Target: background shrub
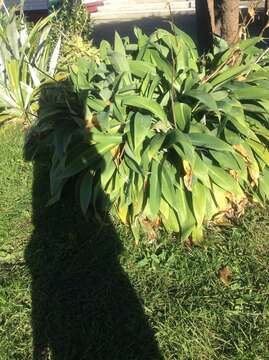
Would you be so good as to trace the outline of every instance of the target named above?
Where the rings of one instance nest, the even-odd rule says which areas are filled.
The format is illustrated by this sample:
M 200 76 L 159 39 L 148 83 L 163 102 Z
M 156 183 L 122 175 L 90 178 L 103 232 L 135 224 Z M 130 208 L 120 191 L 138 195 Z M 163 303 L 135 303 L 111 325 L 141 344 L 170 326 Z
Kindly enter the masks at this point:
M 85 40 L 90 40 L 93 29 L 93 25 L 92 21 L 90 17 L 90 13 L 86 10 L 84 5 L 83 5 L 81 0 L 71 1 L 67 0 L 63 0 L 59 9 L 57 15 L 54 20 L 53 26 L 59 31 L 63 34 L 67 35 L 69 34 L 81 36 Z
M 51 42 L 56 43 L 61 36 L 62 40 L 61 55 L 59 61 L 59 67 L 66 67 L 66 64 L 71 64 L 77 61 L 80 57 L 85 56 L 98 62 L 98 50 L 92 45 L 91 38 L 93 30 L 93 23 L 91 19 L 90 14 L 80 0 L 73 1 L 63 0 L 61 5 L 54 18 L 52 23 Z

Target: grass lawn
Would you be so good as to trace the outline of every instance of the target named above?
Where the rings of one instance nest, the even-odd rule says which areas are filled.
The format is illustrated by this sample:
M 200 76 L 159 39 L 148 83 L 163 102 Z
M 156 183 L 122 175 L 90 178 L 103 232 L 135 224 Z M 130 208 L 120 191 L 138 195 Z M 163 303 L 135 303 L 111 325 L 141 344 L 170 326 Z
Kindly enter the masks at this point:
M 71 194 L 67 188 L 64 200 L 49 208 L 45 206 L 48 199 L 47 167 L 43 160 L 33 166 L 23 160 L 23 130 L 18 126 L 8 125 L 0 129 L 0 360 L 32 360 L 32 349 L 35 349 L 34 359 L 44 359 L 48 344 L 50 349 L 49 359 L 58 360 L 203 360 L 219 359 L 269 360 L 269 283 L 268 279 L 269 261 L 269 208 L 263 209 L 251 208 L 237 225 L 220 231 L 216 229 L 208 230 L 205 241 L 198 247 L 187 249 L 176 239 L 163 235 L 156 244 L 148 245 L 145 239 L 136 247 L 129 233 L 123 226 L 106 221 L 106 226 L 100 227 L 92 221 L 85 222 Z M 232 278 L 226 286 L 219 278 L 219 270 L 228 267 Z

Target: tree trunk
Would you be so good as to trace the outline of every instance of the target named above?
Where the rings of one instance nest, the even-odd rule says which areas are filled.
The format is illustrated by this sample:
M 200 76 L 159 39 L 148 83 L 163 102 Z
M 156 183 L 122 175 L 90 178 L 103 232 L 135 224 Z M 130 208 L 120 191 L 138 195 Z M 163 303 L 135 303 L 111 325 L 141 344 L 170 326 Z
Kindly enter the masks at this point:
M 268 15 L 269 5 L 269 1 L 267 0 L 265 0 L 265 4 L 264 11 L 266 16 L 268 16 L 269 14 Z
M 267 0 L 265 0 L 264 12 L 263 17 L 263 30 L 265 26 L 266 28 L 266 26 L 268 22 L 269 16 L 269 1 Z
M 198 44 L 200 52 L 204 53 L 208 52 L 212 50 L 213 42 L 213 33 L 215 29 L 214 3 L 214 0 L 195 0 L 196 12 L 197 34 L 198 40 Z
M 215 33 L 215 1 L 213 0 L 207 0 L 208 6 L 208 10 L 210 18 L 211 25 L 211 29 L 212 33 Z
M 240 0 L 222 0 L 221 6 L 222 14 L 222 23 L 221 34 L 224 39 L 229 43 L 227 44 L 233 44 L 237 42 L 238 41 L 239 31 L 239 8 Z

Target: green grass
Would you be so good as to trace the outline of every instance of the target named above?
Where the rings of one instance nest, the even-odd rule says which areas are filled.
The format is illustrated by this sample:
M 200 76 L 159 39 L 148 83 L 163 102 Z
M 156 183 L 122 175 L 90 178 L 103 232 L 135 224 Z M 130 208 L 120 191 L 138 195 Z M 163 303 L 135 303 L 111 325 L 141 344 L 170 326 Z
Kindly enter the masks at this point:
M 23 161 L 23 131 L 20 127 L 8 126 L 0 128 L 0 360 L 32 360 L 32 347 L 36 349 L 36 359 L 42 358 L 37 354 L 49 344 L 52 359 L 57 360 L 135 360 L 181 360 L 246 359 L 269 360 L 269 284 L 268 279 L 269 261 L 269 209 L 251 208 L 238 224 L 220 231 L 216 229 L 208 230 L 205 241 L 198 247 L 187 249 L 175 238 L 162 234 L 156 244 L 148 244 L 146 238 L 136 247 L 127 229 L 120 225 L 108 222 L 107 226 L 102 228 L 92 221 L 85 222 L 68 188 L 63 201 L 50 208 L 45 207 L 48 195 L 46 163 L 41 160 L 33 166 Z M 219 280 L 218 271 L 224 266 L 228 266 L 232 274 L 231 282 L 227 287 Z

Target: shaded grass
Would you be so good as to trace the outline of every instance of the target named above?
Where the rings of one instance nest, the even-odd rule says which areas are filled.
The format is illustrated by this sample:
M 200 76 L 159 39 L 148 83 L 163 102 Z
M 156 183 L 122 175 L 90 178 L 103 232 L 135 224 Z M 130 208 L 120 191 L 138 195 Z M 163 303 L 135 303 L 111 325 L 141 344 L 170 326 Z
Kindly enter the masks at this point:
M 23 135 L 21 127 L 15 128 L 11 126 L 4 126 L 0 131 L 0 359 L 30 359 L 31 349 L 31 330 L 30 315 L 31 311 L 30 292 L 30 280 L 28 271 L 24 261 L 24 248 L 27 243 L 32 230 L 31 217 L 31 197 L 32 175 L 31 165 L 24 162 L 23 157 Z
M 268 278 L 269 262 L 269 209 L 251 208 L 240 222 L 233 227 L 220 230 L 209 229 L 202 245 L 188 249 L 181 245 L 177 239 L 162 234 L 157 243 L 148 245 L 146 238 L 136 247 L 127 229 L 120 225 L 113 224 L 120 243 L 124 245 L 119 257 L 120 265 L 125 271 L 133 288 L 130 293 L 133 297 L 135 293 L 158 342 L 164 360 L 188 359 L 217 359 L 264 360 L 269 359 L 269 285 Z M 78 233 L 84 233 L 84 242 L 78 243 L 78 235 L 74 231 L 76 224 L 70 224 L 69 209 L 61 219 L 62 225 L 66 224 L 68 236 L 59 235 L 60 240 L 46 248 L 42 242 L 31 243 L 34 231 L 32 220 L 32 165 L 23 161 L 23 130 L 19 127 L 7 126 L 0 129 L 0 313 L 0 360 L 27 360 L 32 358 L 31 300 L 31 275 L 33 275 L 33 266 L 29 268 L 30 259 L 41 259 L 34 264 L 43 265 L 52 278 L 44 287 L 50 288 L 51 280 L 55 282 L 68 278 L 70 274 L 88 273 L 89 269 L 90 250 L 87 246 L 87 233 L 81 227 Z M 69 302 L 62 298 L 63 294 L 58 286 L 54 286 L 54 307 L 49 310 L 52 325 L 49 336 L 62 346 L 69 341 L 72 327 L 78 332 L 85 332 L 88 337 L 90 331 L 103 332 L 109 337 L 109 332 L 105 333 L 106 324 L 98 323 L 89 326 L 86 315 L 89 311 L 89 300 L 82 300 L 89 295 L 83 292 L 79 292 L 81 300 Z M 63 303 L 74 307 L 74 311 L 64 318 L 65 328 L 61 327 L 61 339 L 53 335 L 58 332 L 55 327 L 62 319 L 63 313 L 61 309 Z M 228 266 L 232 274 L 231 282 L 227 287 L 219 280 L 218 271 L 224 266 Z M 105 359 L 117 360 L 123 357 L 115 352 L 119 344 L 107 341 L 102 337 L 104 347 L 111 347 L 110 354 Z M 101 235 L 99 244 L 102 248 L 102 252 L 112 256 L 111 248 L 106 245 L 106 230 Z M 108 256 L 101 265 L 115 263 Z M 77 358 L 71 353 L 62 358 L 66 360 Z M 107 277 L 106 287 L 112 286 L 112 278 Z M 116 301 L 121 302 L 125 295 L 120 293 Z M 41 197 L 47 196 L 46 192 L 40 192 Z M 127 313 L 126 318 L 128 324 L 131 320 Z M 137 321 L 143 321 L 141 313 Z M 40 208 L 43 203 L 41 198 L 35 201 L 40 201 Z M 49 276 L 41 279 L 48 282 Z M 42 239 L 41 228 L 38 236 Z M 80 213 L 75 210 L 77 219 Z M 126 353 L 125 359 L 131 359 Z M 56 360 L 62 357 L 54 355 Z M 108 303 L 103 300 L 104 306 Z M 116 311 L 113 306 L 111 311 Z

